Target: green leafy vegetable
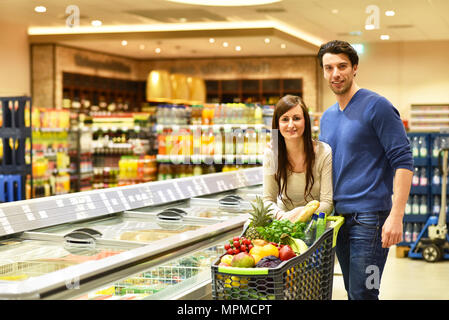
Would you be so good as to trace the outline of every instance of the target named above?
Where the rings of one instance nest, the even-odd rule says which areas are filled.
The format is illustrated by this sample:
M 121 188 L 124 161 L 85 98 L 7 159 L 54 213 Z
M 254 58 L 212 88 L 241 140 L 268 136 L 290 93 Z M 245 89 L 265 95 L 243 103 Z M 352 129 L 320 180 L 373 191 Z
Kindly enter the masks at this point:
M 256 230 L 266 241 L 280 243 L 282 234 L 287 234 L 293 238 L 302 239 L 304 238 L 304 231 L 308 225 L 304 222 L 299 222 L 294 223 L 287 219 L 282 220 L 274 220 L 268 225 L 264 227 L 257 227 Z

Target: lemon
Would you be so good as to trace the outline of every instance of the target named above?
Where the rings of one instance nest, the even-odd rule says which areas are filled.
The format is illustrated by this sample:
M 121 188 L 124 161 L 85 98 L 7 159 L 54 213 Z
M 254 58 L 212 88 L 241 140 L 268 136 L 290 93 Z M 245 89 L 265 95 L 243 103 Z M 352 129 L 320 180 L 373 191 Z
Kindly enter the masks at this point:
M 276 257 L 277 259 L 279 256 L 279 251 L 275 246 L 271 244 L 266 244 L 268 245 L 263 246 L 260 253 L 261 256 L 264 257 L 272 255 Z

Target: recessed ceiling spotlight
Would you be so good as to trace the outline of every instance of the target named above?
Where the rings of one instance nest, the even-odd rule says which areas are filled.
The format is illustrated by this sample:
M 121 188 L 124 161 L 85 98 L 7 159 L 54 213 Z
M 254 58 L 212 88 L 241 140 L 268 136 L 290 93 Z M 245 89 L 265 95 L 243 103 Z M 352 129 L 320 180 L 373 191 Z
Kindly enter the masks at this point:
M 223 42 L 223 47 L 228 47 L 229 46 L 228 42 Z
M 268 44 L 272 41 L 268 38 L 265 38 L 264 41 L 267 45 Z
M 390 36 L 388 35 L 381 35 L 380 38 L 382 40 L 389 40 L 390 38 Z
M 187 19 L 185 18 L 181 18 L 178 20 L 182 23 L 188 22 L 187 21 Z
M 210 38 L 209 41 L 209 43 L 212 43 L 210 44 L 215 43 L 215 39 L 214 38 Z
M 123 46 L 125 46 L 129 43 L 125 40 L 122 40 L 121 45 Z
M 35 10 L 35 12 L 41 13 L 45 13 L 46 11 L 46 7 L 44 6 L 36 6 L 34 10 Z
M 97 27 L 98 27 L 102 25 L 102 21 L 98 20 L 94 20 L 91 22 L 92 26 Z
M 236 46 L 235 49 L 237 51 L 241 51 L 242 50 L 241 46 Z
M 366 26 L 365 24 L 365 29 L 368 30 L 374 30 L 375 28 L 376 27 L 372 24 L 367 24 Z
M 286 43 L 285 45 L 284 43 L 280 45 L 281 49 L 285 49 L 286 47 Z
M 389 10 L 385 12 L 385 15 L 388 16 L 394 16 L 395 15 L 395 11 L 391 10 Z
M 145 49 L 145 45 L 143 44 L 142 43 L 139 47 L 140 50 L 144 50 Z
M 161 49 L 160 48 L 156 48 L 155 51 L 155 53 L 159 54 L 161 51 Z
M 362 35 L 362 32 L 360 31 L 353 31 L 349 32 L 349 35 L 354 36 L 358 36 Z
M 337 9 L 332 9 L 331 13 L 332 12 L 334 14 L 338 14 L 339 12 L 339 10 Z

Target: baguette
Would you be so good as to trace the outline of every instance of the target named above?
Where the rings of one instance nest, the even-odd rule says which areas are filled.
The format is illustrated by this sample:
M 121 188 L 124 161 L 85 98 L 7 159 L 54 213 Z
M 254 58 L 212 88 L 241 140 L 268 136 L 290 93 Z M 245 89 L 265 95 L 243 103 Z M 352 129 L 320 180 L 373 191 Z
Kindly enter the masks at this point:
M 305 222 L 309 221 L 312 216 L 320 206 L 320 202 L 316 200 L 314 200 L 307 203 L 307 204 L 301 212 L 296 218 L 295 217 L 293 222 L 301 221 L 299 222 Z

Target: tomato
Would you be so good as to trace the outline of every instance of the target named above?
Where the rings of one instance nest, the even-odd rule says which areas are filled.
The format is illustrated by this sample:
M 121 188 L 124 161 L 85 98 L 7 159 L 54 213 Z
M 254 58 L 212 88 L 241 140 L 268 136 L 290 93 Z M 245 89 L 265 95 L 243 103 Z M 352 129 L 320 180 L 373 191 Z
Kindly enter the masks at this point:
M 227 254 L 233 255 L 234 254 L 234 250 L 232 249 L 228 249 L 227 252 Z
M 240 242 L 238 241 L 234 241 L 233 244 L 235 248 L 239 248 L 240 246 Z
M 251 245 L 251 240 L 247 239 L 246 240 L 244 244 L 248 246 Z
M 250 250 L 254 247 L 252 244 L 249 244 L 248 247 L 249 251 Z
M 236 236 L 237 237 L 233 237 L 233 241 L 239 241 L 240 239 L 240 237 Z
M 224 248 L 226 249 L 224 250 L 229 250 L 231 248 L 230 244 L 226 243 L 228 244 L 225 244 Z
M 241 252 L 242 251 L 246 251 L 247 249 L 246 245 L 244 244 L 243 243 L 240 247 Z
M 240 251 L 239 249 L 238 249 L 233 249 L 233 254 L 235 255 L 241 252 Z

